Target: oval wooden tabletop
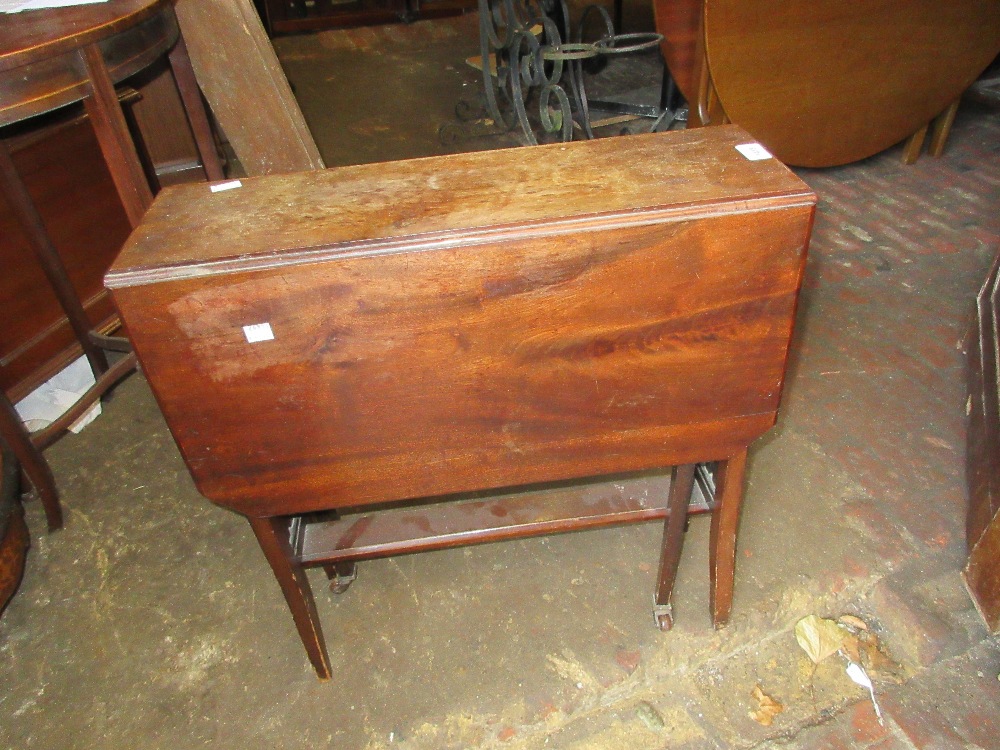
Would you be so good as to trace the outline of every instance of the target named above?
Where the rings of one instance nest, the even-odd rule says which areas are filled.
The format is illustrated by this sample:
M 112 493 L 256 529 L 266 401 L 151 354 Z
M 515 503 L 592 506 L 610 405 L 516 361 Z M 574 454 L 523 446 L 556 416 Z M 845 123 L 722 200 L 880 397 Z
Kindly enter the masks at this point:
M 702 0 L 653 0 L 656 31 L 664 36 L 660 48 L 665 62 L 677 86 L 688 102 L 696 102 L 704 47 L 702 32 L 702 20 L 704 5 Z
M 131 27 L 170 6 L 170 0 L 108 0 L 108 2 L 69 7 L 29 11 L 13 14 L 0 14 L 0 71 L 6 71 L 63 53 L 104 39 Z
M 1000 51 L 1000 2 L 993 0 L 878 0 L 862 3 L 846 3 L 841 0 L 771 0 L 767 3 L 744 0 L 707 0 L 705 11 L 705 41 L 709 66 L 718 95 L 730 119 L 745 128 L 787 164 L 811 167 L 831 166 L 862 159 L 900 142 L 939 114 L 968 87 Z

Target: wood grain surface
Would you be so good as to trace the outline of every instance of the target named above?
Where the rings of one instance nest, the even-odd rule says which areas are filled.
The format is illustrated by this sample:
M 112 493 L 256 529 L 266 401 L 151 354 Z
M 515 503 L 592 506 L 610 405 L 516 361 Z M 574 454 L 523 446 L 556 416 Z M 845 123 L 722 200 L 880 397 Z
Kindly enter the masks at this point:
M 969 498 L 966 528 L 969 555 L 963 576 L 975 603 L 991 632 L 1000 632 L 1000 509 L 1000 401 L 998 397 L 998 355 L 1000 351 L 1000 256 L 997 256 L 976 301 L 976 315 L 966 340 L 967 376 L 969 398 L 966 461 L 966 476 Z
M 0 125 L 15 123 L 83 99 L 91 93 L 90 72 L 82 57 L 88 48 L 100 56 L 112 83 L 117 83 L 149 66 L 170 49 L 179 34 L 171 3 L 167 0 L 118 0 L 114 2 L 0 15 Z
M 200 86 L 246 173 L 254 176 L 324 168 L 324 163 L 251 0 L 178 0 L 176 11 Z
M 755 136 L 786 164 L 811 167 L 838 165 L 871 156 L 907 138 L 951 105 L 1000 52 L 1000 4 L 994 0 L 880 0 L 858 4 L 835 0 L 750 2 L 746 0 L 709 0 L 705 4 L 704 36 L 709 68 L 716 91 L 729 118 Z
M 747 136 L 734 127 L 707 130 L 439 158 L 262 179 L 206 199 L 206 188 L 173 187 L 161 194 L 107 277 L 156 396 L 202 494 L 216 502 L 257 517 L 731 458 L 774 423 L 815 197 L 777 161 L 749 162 L 732 148 Z M 275 338 L 250 345 L 243 326 L 268 323 Z

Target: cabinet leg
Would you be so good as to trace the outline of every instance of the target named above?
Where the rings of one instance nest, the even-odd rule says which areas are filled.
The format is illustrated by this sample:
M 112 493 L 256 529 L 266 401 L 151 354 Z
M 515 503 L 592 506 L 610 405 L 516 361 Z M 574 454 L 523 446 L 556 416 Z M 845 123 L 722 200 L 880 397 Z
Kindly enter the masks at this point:
M 915 163 L 919 157 L 928 131 L 928 124 L 926 124 L 918 130 L 907 140 L 902 157 L 903 164 L 910 165 Z
M 63 521 L 57 488 L 50 467 L 41 452 L 33 443 L 14 407 L 4 393 L 0 390 L 0 436 L 17 458 L 22 470 L 36 490 L 45 512 L 49 532 L 61 528 Z
M 210 123 L 183 36 L 181 36 L 169 54 L 169 62 L 196 144 L 207 179 L 212 181 L 225 179 L 223 168 L 216 147 Z
M 736 550 L 736 540 L 743 497 L 747 451 L 745 449 L 728 460 L 720 463 L 716 475 L 716 508 L 712 514 L 710 538 L 710 606 L 713 622 L 716 628 L 722 627 L 728 620 L 732 605 Z
M 695 467 L 694 463 L 674 467 L 668 502 L 669 513 L 664 525 L 659 570 L 659 579 L 655 595 L 654 616 L 658 627 L 664 631 L 671 630 L 673 622 L 671 597 L 683 544 L 687 515 L 693 486 Z
M 934 119 L 931 131 L 931 139 L 928 148 L 928 153 L 934 157 L 941 157 L 949 134 L 957 113 L 960 102 L 960 98 L 952 102 L 946 110 Z
M 131 226 L 136 227 L 152 201 L 152 192 L 133 143 L 101 50 L 97 44 L 92 44 L 80 50 L 83 63 L 90 79 L 90 93 L 83 101 L 106 163 L 124 207 Z
M 294 558 L 290 545 L 288 521 L 281 518 L 247 518 L 265 556 L 274 572 L 291 612 L 301 639 L 317 675 L 322 679 L 330 679 L 331 667 L 313 595 L 304 569 Z

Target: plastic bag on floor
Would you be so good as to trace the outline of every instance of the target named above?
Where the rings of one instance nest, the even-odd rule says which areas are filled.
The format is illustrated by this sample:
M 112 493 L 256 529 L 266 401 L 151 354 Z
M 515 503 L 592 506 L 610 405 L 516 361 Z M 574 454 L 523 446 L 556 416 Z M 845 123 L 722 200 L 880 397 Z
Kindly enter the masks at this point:
M 16 404 L 16 410 L 30 432 L 34 432 L 47 426 L 57 419 L 85 393 L 96 381 L 87 359 L 82 356 Z M 72 432 L 78 433 L 101 414 L 101 405 L 99 400 L 93 407 L 69 427 Z

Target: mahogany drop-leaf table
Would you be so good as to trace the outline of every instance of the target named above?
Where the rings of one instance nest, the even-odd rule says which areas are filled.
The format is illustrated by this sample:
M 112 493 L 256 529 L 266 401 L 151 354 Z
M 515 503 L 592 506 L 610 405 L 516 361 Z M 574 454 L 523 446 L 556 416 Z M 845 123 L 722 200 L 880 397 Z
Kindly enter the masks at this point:
M 277 578 L 318 675 L 330 677 L 330 665 L 305 567 L 324 566 L 343 588 L 357 559 L 642 520 L 666 519 L 655 614 L 664 629 L 671 625 L 670 597 L 697 463 L 715 463 L 711 539 L 712 615 L 717 625 L 726 621 L 731 607 L 737 530 L 748 446 L 775 423 L 815 203 L 812 191 L 734 126 L 331 169 L 243 180 L 240 186 L 213 193 L 206 184 L 167 188 L 157 198 L 106 277 L 156 399 L 202 495 L 246 516 Z M 669 498 L 650 508 L 637 501 L 547 501 L 544 493 L 465 495 L 675 466 Z

